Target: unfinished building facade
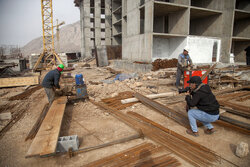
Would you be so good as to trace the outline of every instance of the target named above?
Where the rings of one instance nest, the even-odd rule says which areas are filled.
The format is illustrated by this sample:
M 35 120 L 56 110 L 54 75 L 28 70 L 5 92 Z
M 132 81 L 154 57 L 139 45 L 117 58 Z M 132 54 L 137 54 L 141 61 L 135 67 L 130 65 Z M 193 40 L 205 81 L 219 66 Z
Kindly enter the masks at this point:
M 88 49 L 93 48 L 93 40 L 98 45 L 103 44 L 122 45 L 122 57 L 123 61 L 140 61 L 150 63 L 158 58 L 165 59 L 177 58 L 185 46 L 190 47 L 190 55 L 195 63 L 205 63 L 218 62 L 230 63 L 230 56 L 237 62 L 245 62 L 245 54 L 244 50 L 250 43 L 250 0 L 107 0 L 103 1 L 99 0 L 75 0 L 76 5 L 79 6 L 81 13 L 82 41 L 85 51 L 86 56 L 91 54 Z M 105 14 L 105 33 L 100 39 L 100 32 L 103 29 L 99 23 L 100 14 Z M 91 25 L 91 18 L 93 14 L 95 26 Z M 101 43 L 102 38 L 104 42 L 104 36 L 105 34 L 105 43 Z M 100 10 L 105 8 L 105 12 Z M 94 27 L 93 31 L 90 30 Z
M 95 47 L 97 47 L 103 45 L 111 45 L 111 30 L 112 26 L 111 21 L 111 0 L 74 0 L 75 4 L 80 10 L 80 17 L 81 39 L 81 55 L 83 55 L 83 57 L 91 57 L 93 56 Z

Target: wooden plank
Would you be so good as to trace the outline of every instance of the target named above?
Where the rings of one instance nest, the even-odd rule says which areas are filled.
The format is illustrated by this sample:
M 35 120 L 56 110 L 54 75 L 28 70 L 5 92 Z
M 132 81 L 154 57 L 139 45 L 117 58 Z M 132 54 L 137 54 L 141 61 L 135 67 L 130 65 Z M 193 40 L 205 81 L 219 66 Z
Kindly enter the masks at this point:
M 62 96 L 55 100 L 52 104 L 41 126 L 28 151 L 26 155 L 26 158 L 36 156 L 43 156 L 55 153 L 58 139 L 62 121 L 66 104 L 67 102 L 67 98 L 66 96 Z
M 205 74 L 202 75 L 201 80 L 203 81 L 215 67 L 217 64 L 215 63 L 214 65 L 207 70 Z
M 34 85 L 39 84 L 39 76 L 33 76 L 29 77 L 21 77 L 5 78 L 0 78 L 0 87 L 8 87 L 19 86 Z

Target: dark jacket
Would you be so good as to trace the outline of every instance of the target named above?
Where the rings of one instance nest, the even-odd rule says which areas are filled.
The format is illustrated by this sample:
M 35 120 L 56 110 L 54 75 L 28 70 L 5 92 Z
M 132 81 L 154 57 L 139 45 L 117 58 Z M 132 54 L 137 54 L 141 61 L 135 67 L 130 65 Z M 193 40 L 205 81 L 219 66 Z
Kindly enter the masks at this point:
M 59 83 L 60 78 L 61 74 L 59 70 L 58 69 L 54 69 L 56 70 L 49 71 L 44 78 L 42 84 L 43 87 L 48 88 L 57 87 L 55 88 L 60 88 Z
M 245 50 L 246 52 L 246 54 L 249 58 L 250 56 L 250 46 L 248 46 Z
M 186 100 L 187 104 L 191 107 L 195 107 L 195 105 L 198 109 L 203 111 L 209 114 L 214 115 L 218 115 L 219 113 L 219 106 L 220 106 L 218 102 L 212 92 L 209 86 L 207 85 L 203 85 L 199 88 L 198 88 L 191 93 L 192 97 L 188 95 L 185 100 Z

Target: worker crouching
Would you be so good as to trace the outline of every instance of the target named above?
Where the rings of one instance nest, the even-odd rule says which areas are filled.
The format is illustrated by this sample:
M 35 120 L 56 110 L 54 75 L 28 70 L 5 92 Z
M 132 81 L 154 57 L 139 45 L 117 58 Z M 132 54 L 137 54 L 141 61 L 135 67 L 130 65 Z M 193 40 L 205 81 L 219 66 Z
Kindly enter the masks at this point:
M 207 128 L 204 130 L 205 134 L 212 134 L 214 131 L 213 124 L 212 126 L 211 122 L 214 122 L 219 119 L 219 104 L 208 85 L 202 83 L 201 78 L 198 76 L 192 76 L 188 82 L 189 84 L 190 82 L 190 95 L 186 95 L 185 99 L 188 107 L 188 116 L 191 129 L 187 129 L 186 132 L 191 135 L 195 136 L 199 136 L 197 127 L 196 120 L 198 120 Z M 197 109 L 192 109 L 192 107 L 197 107 Z
M 49 104 L 50 105 L 52 104 L 55 98 L 55 88 L 60 89 L 59 80 L 60 80 L 61 72 L 63 71 L 64 67 L 64 66 L 65 65 L 61 64 L 54 70 L 52 70 L 47 73 L 43 80 L 42 85 L 44 88 L 48 98 Z

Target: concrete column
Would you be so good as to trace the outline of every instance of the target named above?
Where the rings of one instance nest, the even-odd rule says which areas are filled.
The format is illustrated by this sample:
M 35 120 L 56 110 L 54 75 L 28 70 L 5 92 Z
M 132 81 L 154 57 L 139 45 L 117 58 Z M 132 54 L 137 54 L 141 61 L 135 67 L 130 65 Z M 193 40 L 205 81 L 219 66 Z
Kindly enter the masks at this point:
M 84 45 L 85 47 L 84 40 L 84 14 L 83 1 L 80 1 L 79 7 L 80 13 L 80 24 L 81 38 L 81 57 L 82 59 L 86 57 L 85 53 L 85 49 Z
M 145 3 L 145 29 L 144 27 L 145 35 L 145 42 L 143 42 L 144 46 L 144 48 L 141 54 L 146 56 L 142 58 L 142 59 L 147 62 L 151 62 L 152 61 L 153 53 L 153 32 L 154 14 L 154 1 L 149 1 Z
M 95 0 L 95 12 L 94 16 L 95 20 L 94 18 L 95 25 L 94 29 L 95 33 L 95 42 L 96 46 L 100 46 L 101 44 L 101 0 Z
M 229 0 L 223 0 L 223 5 L 222 12 L 223 10 L 222 17 L 222 27 L 221 27 L 223 31 L 222 30 L 221 37 L 221 55 L 219 61 L 225 63 L 229 63 L 230 59 L 230 53 L 232 40 L 233 22 L 234 18 L 234 14 L 235 0 L 227 1 Z
M 90 25 L 90 0 L 84 0 L 83 3 L 82 7 L 80 9 L 82 10 L 83 8 L 83 18 L 80 19 L 83 20 L 83 26 L 82 24 L 83 28 L 82 26 L 83 32 L 83 41 L 85 42 L 83 42 L 85 53 L 85 57 L 84 55 L 85 59 L 87 57 L 91 57 L 92 55 L 90 44 L 90 40 L 91 36 L 90 29 L 91 28 Z
M 105 41 L 106 45 L 111 45 L 111 30 L 112 24 L 111 20 L 112 16 L 111 9 L 111 0 L 105 0 Z

